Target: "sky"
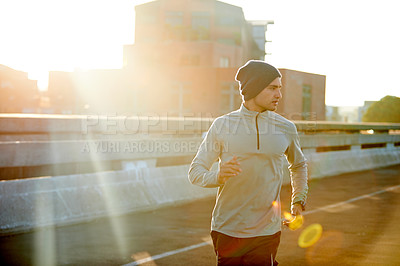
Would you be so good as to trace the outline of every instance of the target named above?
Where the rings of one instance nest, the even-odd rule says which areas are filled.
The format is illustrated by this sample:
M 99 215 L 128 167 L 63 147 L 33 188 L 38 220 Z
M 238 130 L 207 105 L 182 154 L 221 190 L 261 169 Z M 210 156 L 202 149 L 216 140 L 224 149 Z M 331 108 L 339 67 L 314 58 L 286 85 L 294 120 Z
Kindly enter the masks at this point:
M 364 0 L 222 0 L 225 2 L 242 7 L 246 20 L 274 20 L 274 25 L 268 25 L 267 39 L 273 41 L 266 46 L 269 54 L 265 60 L 278 67 L 319 74 L 326 76 L 326 104 L 336 106 L 361 106 L 366 101 L 376 101 L 387 95 L 400 96 L 400 85 L 398 78 L 400 55 L 400 38 L 398 32 L 400 21 L 396 0 L 382 0 L 378 1 Z M 49 70 L 71 71 L 101 68 L 105 69 L 122 68 L 123 44 L 134 44 L 134 5 L 150 2 L 145 0 L 1 0 L 0 5 L 0 64 L 28 72 L 29 78 L 38 80 L 38 86 L 42 89 L 46 89 Z

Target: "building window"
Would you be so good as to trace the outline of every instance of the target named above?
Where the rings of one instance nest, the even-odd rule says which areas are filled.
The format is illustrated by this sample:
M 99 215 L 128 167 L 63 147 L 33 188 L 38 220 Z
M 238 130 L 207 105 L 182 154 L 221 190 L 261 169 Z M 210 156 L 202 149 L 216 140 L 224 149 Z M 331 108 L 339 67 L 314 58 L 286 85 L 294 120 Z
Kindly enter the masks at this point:
M 176 26 L 183 25 L 183 12 L 177 11 L 167 11 L 165 15 L 165 22 L 167 25 Z
M 191 40 L 209 40 L 210 36 L 210 30 L 209 32 L 210 24 L 210 14 L 207 12 L 193 12 L 192 15 L 192 25 Z
M 253 26 L 252 28 L 253 36 L 254 38 L 258 38 L 265 39 L 265 30 L 264 25 L 260 25 L 262 26 Z
M 183 12 L 177 11 L 169 11 L 165 13 L 165 28 L 163 32 L 164 37 L 163 38 L 163 39 L 168 40 L 176 40 L 183 41 L 185 38 L 185 28 L 183 24 Z
M 310 119 L 311 115 L 311 107 L 312 93 L 311 86 L 307 85 L 303 85 L 302 96 L 302 118 L 303 120 L 307 120 Z
M 207 12 L 193 12 L 192 15 L 192 28 L 195 29 L 202 28 L 209 29 L 210 27 L 210 14 Z
M 241 45 L 242 41 L 241 39 L 242 37 L 240 32 L 233 32 L 231 35 L 231 37 L 225 38 L 219 38 L 218 37 L 217 42 L 228 45 Z
M 256 26 L 252 26 L 252 35 L 258 47 L 261 51 L 265 51 L 265 45 L 266 41 L 265 30 L 264 25 L 254 25 Z
M 222 113 L 226 113 L 235 110 L 239 108 L 242 102 L 242 98 L 239 91 L 238 84 L 239 83 L 233 82 L 225 82 L 221 83 L 221 93 L 220 110 Z
M 230 62 L 229 57 L 220 57 L 220 62 L 219 66 L 222 68 L 228 68 L 230 66 Z

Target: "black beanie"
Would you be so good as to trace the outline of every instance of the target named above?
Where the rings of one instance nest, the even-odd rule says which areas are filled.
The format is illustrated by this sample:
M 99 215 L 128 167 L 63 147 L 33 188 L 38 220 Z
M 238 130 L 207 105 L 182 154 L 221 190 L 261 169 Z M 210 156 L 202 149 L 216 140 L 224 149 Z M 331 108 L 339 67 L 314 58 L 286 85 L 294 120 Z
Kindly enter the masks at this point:
M 240 84 L 240 93 L 244 96 L 244 100 L 249 100 L 255 97 L 275 79 L 282 76 L 278 69 L 271 65 L 263 61 L 257 60 L 249 60 L 246 64 L 239 68 L 235 78 Z

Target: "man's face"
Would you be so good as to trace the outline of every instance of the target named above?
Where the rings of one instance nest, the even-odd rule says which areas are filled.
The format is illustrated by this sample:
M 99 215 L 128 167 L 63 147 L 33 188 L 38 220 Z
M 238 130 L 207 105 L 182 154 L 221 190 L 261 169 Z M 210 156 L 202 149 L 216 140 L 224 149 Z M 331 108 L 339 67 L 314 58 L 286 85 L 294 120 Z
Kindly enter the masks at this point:
M 281 90 L 282 86 L 281 79 L 282 78 L 278 77 L 275 79 L 264 89 L 254 98 L 254 102 L 256 106 L 260 109 L 265 110 L 274 111 L 278 108 L 277 107 L 279 101 L 282 97 Z

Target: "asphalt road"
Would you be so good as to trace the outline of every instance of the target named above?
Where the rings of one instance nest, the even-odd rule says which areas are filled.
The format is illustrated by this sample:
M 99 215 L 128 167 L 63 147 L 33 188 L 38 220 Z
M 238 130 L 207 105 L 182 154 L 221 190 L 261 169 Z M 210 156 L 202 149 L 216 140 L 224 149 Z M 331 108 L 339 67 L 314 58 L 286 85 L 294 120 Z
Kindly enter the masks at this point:
M 91 222 L 61 227 L 50 227 L 28 233 L 0 237 L 0 265 L 134 265 L 134 261 L 141 262 L 145 265 L 215 265 L 215 259 L 209 236 L 210 218 L 215 198 L 208 198 L 187 204 L 161 209 L 156 211 L 137 213 L 118 217 L 98 219 Z M 295 231 L 283 229 L 277 260 L 282 265 L 400 265 L 400 227 L 397 223 L 400 219 L 400 165 L 391 167 L 311 180 L 307 210 L 304 216 L 305 222 L 302 228 Z M 320 223 L 323 228 L 323 234 L 319 241 L 309 248 L 300 248 L 297 244 L 297 239 L 304 228 L 313 223 Z M 281 193 L 282 210 L 289 210 L 290 186 L 284 186 Z

